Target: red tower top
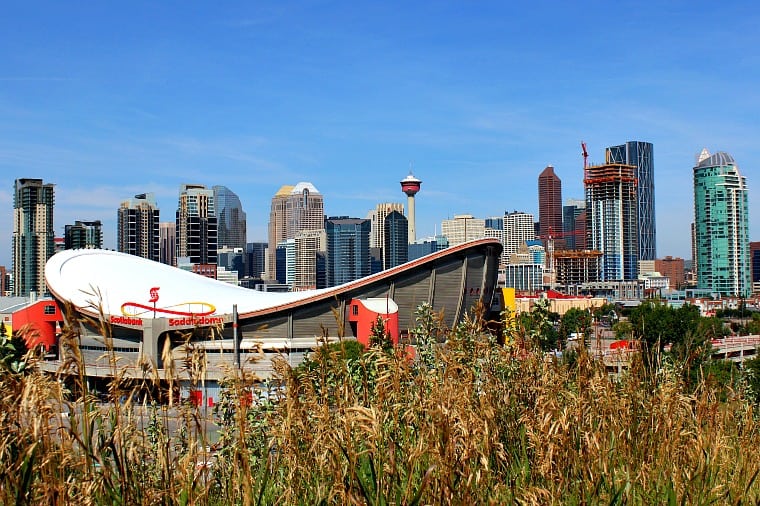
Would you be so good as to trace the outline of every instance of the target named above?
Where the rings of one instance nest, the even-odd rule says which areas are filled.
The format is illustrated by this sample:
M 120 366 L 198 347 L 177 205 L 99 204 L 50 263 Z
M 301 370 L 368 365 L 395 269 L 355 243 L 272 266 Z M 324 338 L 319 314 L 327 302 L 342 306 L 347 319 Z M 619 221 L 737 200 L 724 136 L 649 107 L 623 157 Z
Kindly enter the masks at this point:
M 413 196 L 420 191 L 422 181 L 414 177 L 410 171 L 409 175 L 400 182 L 402 190 L 407 196 Z

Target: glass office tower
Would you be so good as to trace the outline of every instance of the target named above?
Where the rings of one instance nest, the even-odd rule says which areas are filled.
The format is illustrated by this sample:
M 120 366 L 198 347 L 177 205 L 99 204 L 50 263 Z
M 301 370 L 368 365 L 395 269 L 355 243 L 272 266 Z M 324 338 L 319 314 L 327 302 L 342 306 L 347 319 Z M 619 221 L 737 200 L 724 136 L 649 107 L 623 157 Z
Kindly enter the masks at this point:
M 239 198 L 236 194 L 226 187 L 217 185 L 212 187 L 214 194 L 214 200 L 217 218 L 217 244 L 218 248 L 238 248 L 245 249 L 247 241 L 246 214 L 243 209 Z
M 629 141 L 622 145 L 614 146 L 606 148 L 606 163 L 631 165 L 635 167 L 635 176 L 637 180 L 637 200 L 639 235 L 639 260 L 653 260 L 657 259 L 656 250 L 655 192 L 654 181 L 653 154 L 653 143 L 637 141 Z
M 751 292 L 751 273 L 748 230 L 748 192 L 745 178 L 741 175 L 733 158 L 728 153 L 720 152 L 710 156 L 705 148 L 700 156 L 697 164 L 693 169 L 694 191 L 695 239 L 697 266 L 697 286 L 725 296 L 749 296 Z

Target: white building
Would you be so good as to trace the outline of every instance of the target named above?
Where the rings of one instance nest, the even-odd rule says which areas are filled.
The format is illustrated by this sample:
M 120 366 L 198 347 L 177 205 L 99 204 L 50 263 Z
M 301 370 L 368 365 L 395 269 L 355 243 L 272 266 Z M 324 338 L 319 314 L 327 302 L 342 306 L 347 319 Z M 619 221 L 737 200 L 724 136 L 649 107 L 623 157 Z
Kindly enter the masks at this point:
M 517 252 L 521 245 L 525 244 L 526 242 L 535 240 L 534 215 L 527 213 L 515 211 L 504 215 L 504 238 L 503 242 L 504 248 L 504 258 L 509 259 L 512 254 Z
M 481 239 L 485 237 L 485 220 L 476 218 L 468 214 L 466 215 L 455 215 L 453 219 L 445 220 L 442 221 L 442 235 L 448 239 L 449 243 L 449 248 L 471 240 Z

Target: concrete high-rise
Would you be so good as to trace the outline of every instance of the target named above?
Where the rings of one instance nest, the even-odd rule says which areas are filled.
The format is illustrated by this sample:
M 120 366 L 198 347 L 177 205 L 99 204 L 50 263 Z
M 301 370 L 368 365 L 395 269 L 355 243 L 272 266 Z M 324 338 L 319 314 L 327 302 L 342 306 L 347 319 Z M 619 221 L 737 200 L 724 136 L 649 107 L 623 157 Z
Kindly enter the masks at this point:
M 527 213 L 515 211 L 504 214 L 504 247 L 503 258 L 508 262 L 510 257 L 519 250 L 521 245 L 523 245 L 528 241 L 535 241 L 534 215 Z
M 564 249 L 563 230 L 562 187 L 560 178 L 555 174 L 553 165 L 548 165 L 541 173 L 538 178 L 539 231 L 539 236 L 547 250 L 549 238 L 553 238 L 555 250 Z
M 174 266 L 176 266 L 176 223 L 172 222 L 159 222 L 159 261 L 164 264 Z
M 606 164 L 619 164 L 635 166 L 634 176 L 637 181 L 637 219 L 638 223 L 639 247 L 638 257 L 642 260 L 653 260 L 657 259 L 656 250 L 655 190 L 654 180 L 653 149 L 652 143 L 639 141 L 629 141 L 622 145 L 607 147 L 605 155 Z
M 380 249 L 380 257 L 381 265 L 385 265 L 385 218 L 391 213 L 395 211 L 404 216 L 404 207 L 403 203 L 397 203 L 389 202 L 377 204 L 376 208 L 370 212 L 367 218 L 371 220 L 370 248 L 376 248 Z M 407 237 L 406 242 L 408 239 L 408 225 L 407 228 Z
M 217 243 L 219 248 L 236 248 L 245 249 L 247 241 L 247 231 L 246 214 L 243 209 L 239 197 L 233 192 L 225 186 L 216 185 L 212 188 L 214 193 L 214 197 L 217 219 Z
M 217 219 L 214 197 L 214 191 L 198 184 L 181 184 L 176 217 L 176 234 L 177 262 L 181 258 L 187 258 L 191 265 L 216 265 L 218 248 Z
M 586 222 L 588 247 L 602 252 L 601 263 L 601 281 L 634 280 L 638 278 L 639 240 L 638 227 L 637 192 L 635 166 L 620 164 L 606 164 L 587 168 L 584 180 L 586 199 Z
M 272 199 L 271 203 L 268 236 L 268 270 L 267 279 L 273 280 L 277 278 L 277 258 L 276 249 L 278 244 L 288 239 L 294 239 L 298 233 L 310 230 L 320 230 L 324 228 L 324 203 L 323 196 L 312 183 L 300 182 L 294 186 L 286 185 L 281 187 Z
M 670 256 L 663 257 L 665 258 L 655 260 L 654 270 L 659 273 L 668 278 L 670 287 L 679 290 L 683 288 L 685 284 L 685 274 L 684 259 Z
M 32 292 L 42 295 L 47 292 L 44 274 L 44 268 L 47 261 L 54 253 L 54 227 L 53 223 L 54 205 L 54 184 L 44 184 L 42 179 L 16 179 L 14 189 L 14 221 L 13 244 L 13 295 L 18 296 L 27 296 Z
M 133 198 L 122 201 L 117 212 L 117 247 L 118 251 L 126 253 L 156 261 L 160 261 L 160 243 L 159 220 L 160 212 L 153 193 L 136 194 Z
M 327 238 L 326 271 L 326 282 L 329 287 L 340 285 L 369 275 L 371 271 L 371 262 L 369 244 L 369 240 L 371 225 L 369 220 L 343 216 L 326 219 L 325 228 Z
M 306 230 L 297 233 L 294 239 L 294 245 L 295 249 L 294 258 L 295 265 L 293 279 L 292 290 L 297 291 L 310 290 L 318 288 L 317 271 L 317 262 L 318 254 L 325 251 L 326 247 L 326 238 L 324 229 Z
M 90 221 L 83 221 L 77 220 L 73 225 L 69 224 L 65 226 L 64 239 L 65 249 L 98 249 L 102 248 L 103 243 L 102 234 L 102 223 L 100 220 Z
M 719 152 L 712 155 L 705 149 L 700 156 L 697 164 L 693 169 L 694 193 L 695 238 L 697 261 L 697 287 L 726 296 L 750 296 L 752 283 L 751 284 L 748 226 L 748 192 L 745 177 L 741 175 L 735 161 L 728 153 Z
M 415 200 L 415 196 L 420 190 L 422 181 L 416 178 L 410 170 L 409 175 L 400 182 L 402 190 L 407 196 L 407 204 L 408 214 L 407 218 L 408 222 L 408 243 L 411 244 L 416 241 L 416 221 Z
M 442 220 L 441 234 L 447 238 L 450 246 L 455 246 L 471 240 L 479 239 L 485 237 L 485 220 L 467 214 L 455 215 L 453 219 Z

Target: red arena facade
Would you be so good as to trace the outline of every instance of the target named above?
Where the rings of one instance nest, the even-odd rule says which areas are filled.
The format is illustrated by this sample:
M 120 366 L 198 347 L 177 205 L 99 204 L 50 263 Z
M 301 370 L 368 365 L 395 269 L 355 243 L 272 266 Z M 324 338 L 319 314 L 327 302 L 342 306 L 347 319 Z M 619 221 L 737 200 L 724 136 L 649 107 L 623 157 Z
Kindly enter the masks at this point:
M 295 366 L 318 344 L 320 338 L 337 339 L 342 331 L 344 338 L 366 341 L 367 319 L 386 318 L 395 341 L 408 342 L 409 330 L 415 326 L 414 312 L 420 304 L 428 302 L 449 327 L 456 325 L 473 306 L 479 303 L 490 305 L 497 280 L 498 259 L 503 248 L 497 239 L 480 239 L 443 250 L 379 273 L 328 289 L 283 293 L 260 292 L 228 284 L 139 257 L 107 250 L 82 249 L 59 252 L 48 261 L 45 272 L 48 288 L 60 307 L 71 307 L 65 318 L 76 319 L 81 334 L 80 345 L 88 376 L 107 378 L 113 374 L 103 336 L 103 321 L 110 325 L 111 341 L 108 346 L 117 354 L 120 373 L 137 379 L 143 375 L 142 364 L 151 363 L 160 371 L 169 368 L 179 371 L 190 350 L 205 349 L 206 379 L 211 382 L 219 381 L 234 363 L 266 378 L 272 374 L 271 360 L 278 354 Z M 46 362 L 45 367 L 52 371 L 61 362 L 61 358 Z

